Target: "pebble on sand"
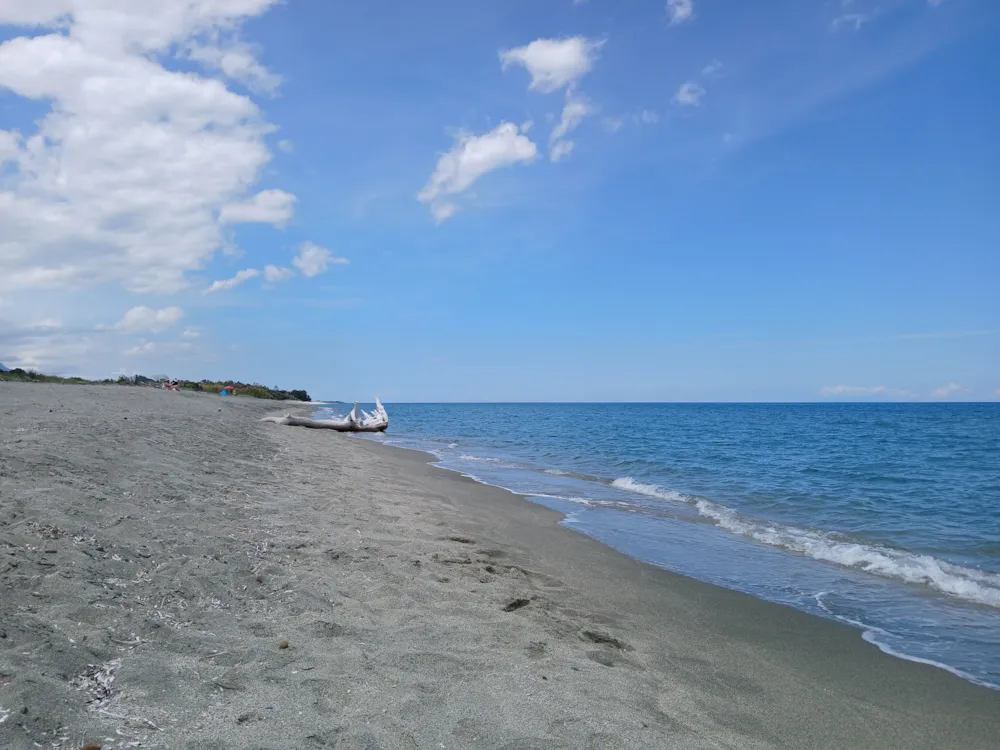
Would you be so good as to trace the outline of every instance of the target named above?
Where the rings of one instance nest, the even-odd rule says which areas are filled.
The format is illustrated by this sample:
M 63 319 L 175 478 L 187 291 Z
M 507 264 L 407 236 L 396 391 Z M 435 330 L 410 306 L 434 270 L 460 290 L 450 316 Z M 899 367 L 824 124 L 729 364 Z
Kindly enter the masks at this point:
M 282 635 L 278 637 L 278 642 L 277 644 L 279 649 L 285 649 L 289 648 L 289 640 L 286 635 Z

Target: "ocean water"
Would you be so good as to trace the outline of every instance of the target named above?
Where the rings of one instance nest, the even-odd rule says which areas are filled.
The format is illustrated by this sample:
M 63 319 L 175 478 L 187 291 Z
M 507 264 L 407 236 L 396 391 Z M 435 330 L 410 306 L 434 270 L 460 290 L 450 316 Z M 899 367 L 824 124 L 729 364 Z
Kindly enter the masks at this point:
M 937 665 L 975 682 L 1000 689 L 1000 404 L 679 405 L 675 404 L 389 404 L 390 430 L 374 440 L 433 453 L 441 466 L 523 494 L 566 515 L 564 524 L 638 559 L 677 572 L 852 625 L 867 639 L 892 655 Z

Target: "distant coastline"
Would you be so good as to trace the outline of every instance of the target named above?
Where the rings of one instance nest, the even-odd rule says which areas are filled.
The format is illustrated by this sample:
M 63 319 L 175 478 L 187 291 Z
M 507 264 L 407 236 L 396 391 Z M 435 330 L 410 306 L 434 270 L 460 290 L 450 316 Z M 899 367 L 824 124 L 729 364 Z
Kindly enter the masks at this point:
M 204 379 L 199 381 L 175 379 L 169 380 L 177 389 L 197 392 L 218 393 L 225 389 L 232 389 L 232 396 L 248 396 L 262 399 L 273 400 L 331 404 L 344 403 L 339 401 L 314 401 L 305 389 L 295 389 L 287 390 L 276 387 L 270 388 L 258 383 L 245 383 L 236 379 L 229 379 L 216 381 Z M 168 377 L 150 377 L 138 374 L 130 376 L 121 375 L 116 378 L 110 378 L 95 380 L 79 377 L 66 377 L 46 374 L 20 368 L 0 369 L 0 382 L 21 382 L 78 385 L 110 385 L 159 388 Z

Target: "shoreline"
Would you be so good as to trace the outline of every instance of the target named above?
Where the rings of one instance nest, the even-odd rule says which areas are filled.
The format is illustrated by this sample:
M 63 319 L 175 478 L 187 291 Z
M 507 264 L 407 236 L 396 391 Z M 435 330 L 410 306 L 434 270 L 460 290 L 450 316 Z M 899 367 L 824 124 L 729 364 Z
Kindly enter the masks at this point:
M 565 512 L 551 508 L 539 500 L 545 495 L 534 495 L 489 482 L 475 475 L 443 465 L 441 458 L 432 453 L 418 449 L 383 443 L 367 439 L 386 448 L 412 452 L 424 456 L 427 464 L 443 471 L 455 474 L 482 485 L 508 492 L 522 500 L 547 508 L 559 516 L 559 525 L 600 544 L 636 562 L 711 586 L 749 596 L 760 601 L 795 610 L 824 621 L 844 626 L 854 631 L 861 640 L 888 656 L 910 662 L 940 669 L 973 685 L 1000 692 L 1000 686 L 985 682 L 959 669 L 938 661 L 904 653 L 878 641 L 869 627 L 845 621 L 833 615 L 823 615 L 800 609 L 791 604 L 767 599 L 739 589 L 705 580 L 649 562 L 615 547 L 596 536 L 564 523 L 569 517 Z
M 504 482 L 504 477 L 497 473 L 482 475 L 477 467 L 457 466 L 453 457 L 450 463 L 447 455 L 432 448 L 407 445 L 407 439 L 387 434 L 383 436 L 362 436 L 380 445 L 418 452 L 425 456 L 428 463 L 438 468 L 470 479 L 485 486 L 496 487 L 559 513 L 561 525 L 581 535 L 597 541 L 632 559 L 712 585 L 743 593 L 780 606 L 792 608 L 823 620 L 848 626 L 862 639 L 892 657 L 935 667 L 975 685 L 1000 692 L 1000 683 L 963 670 L 961 666 L 907 651 L 905 647 L 885 642 L 887 633 L 875 625 L 864 624 L 855 619 L 839 616 L 830 610 L 821 598 L 830 593 L 822 590 L 814 598 L 819 606 L 809 607 L 806 603 L 772 598 L 753 589 L 715 580 L 683 568 L 658 563 L 654 556 L 643 556 L 642 549 L 621 540 L 616 545 L 614 535 L 602 534 L 600 525 L 581 523 L 577 517 L 578 509 L 569 507 L 571 503 L 582 503 L 585 507 L 583 512 L 590 508 L 589 501 L 566 499 L 562 496 L 529 491 L 522 478 L 520 490 Z M 463 459 L 486 461 L 515 462 L 507 465 L 533 473 L 541 472 L 574 477 L 613 486 L 624 480 L 578 474 L 550 466 L 546 468 L 534 464 L 520 465 L 518 457 L 486 458 L 462 455 Z M 642 492 L 650 489 L 650 485 L 639 485 L 640 495 L 659 497 L 656 493 Z M 911 585 L 889 578 L 888 582 L 905 587 Z M 476 446 L 464 446 L 465 451 L 476 453 Z M 735 535 L 721 531 L 728 539 Z M 814 564 L 817 558 L 805 558 Z M 940 598 L 942 592 L 930 592 Z M 948 602 L 947 595 L 941 600 Z
M 926 665 L 890 657 L 861 639 L 856 629 L 646 564 L 560 524 L 562 514 L 507 491 L 428 463 L 429 454 L 339 435 L 257 422 L 281 405 L 192 394 L 0 384 L 0 600 L 0 718 L 0 747 L 71 746 L 112 736 L 118 746 L 209 748 L 246 747 L 576 748 L 717 747 L 991 747 L 1000 733 L 1000 694 Z M 114 672 L 113 688 L 101 698 L 100 668 Z

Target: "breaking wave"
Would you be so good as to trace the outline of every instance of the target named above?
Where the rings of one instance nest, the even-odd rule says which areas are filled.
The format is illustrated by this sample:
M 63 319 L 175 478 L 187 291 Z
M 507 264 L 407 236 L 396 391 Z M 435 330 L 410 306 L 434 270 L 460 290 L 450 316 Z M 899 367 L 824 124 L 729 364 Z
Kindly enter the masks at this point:
M 971 602 L 1000 608 L 1000 575 L 949 563 L 932 556 L 888 547 L 868 545 L 844 540 L 831 533 L 753 520 L 742 516 L 731 508 L 706 500 L 624 477 L 613 481 L 612 486 L 646 496 L 693 506 L 700 515 L 710 519 L 720 528 L 770 546 L 802 554 L 811 558 L 863 571 L 867 573 L 908 583 L 925 585 L 941 593 Z
M 661 499 L 678 502 L 689 502 L 689 498 L 681 493 L 671 490 L 664 489 L 654 484 L 648 484 L 637 482 L 632 477 L 617 478 L 610 484 L 614 487 L 656 498 Z

